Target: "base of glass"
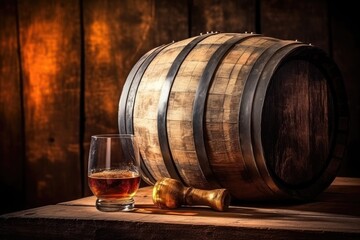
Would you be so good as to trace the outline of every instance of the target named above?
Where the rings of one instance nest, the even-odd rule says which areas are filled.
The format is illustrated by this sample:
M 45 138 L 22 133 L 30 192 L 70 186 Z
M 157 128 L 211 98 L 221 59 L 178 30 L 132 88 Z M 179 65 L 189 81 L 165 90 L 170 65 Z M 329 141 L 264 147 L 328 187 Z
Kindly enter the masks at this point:
M 119 200 L 109 200 L 97 199 L 96 202 L 96 206 L 97 210 L 105 212 L 109 212 L 126 211 L 133 211 L 134 209 L 134 201 L 133 199 L 129 199 L 123 200 L 125 199 Z

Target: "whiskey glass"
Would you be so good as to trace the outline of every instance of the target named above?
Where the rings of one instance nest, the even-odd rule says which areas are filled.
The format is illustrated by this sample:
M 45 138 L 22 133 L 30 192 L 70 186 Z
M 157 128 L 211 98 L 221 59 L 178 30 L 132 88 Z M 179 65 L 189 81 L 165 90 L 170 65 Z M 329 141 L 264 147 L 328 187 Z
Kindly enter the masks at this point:
M 104 212 L 127 211 L 133 211 L 135 202 L 133 198 L 139 188 L 140 182 L 140 152 L 134 135 L 130 134 L 103 134 L 99 135 L 93 135 L 91 138 L 88 163 L 88 184 L 92 193 L 96 196 L 96 200 L 95 204 L 97 209 Z

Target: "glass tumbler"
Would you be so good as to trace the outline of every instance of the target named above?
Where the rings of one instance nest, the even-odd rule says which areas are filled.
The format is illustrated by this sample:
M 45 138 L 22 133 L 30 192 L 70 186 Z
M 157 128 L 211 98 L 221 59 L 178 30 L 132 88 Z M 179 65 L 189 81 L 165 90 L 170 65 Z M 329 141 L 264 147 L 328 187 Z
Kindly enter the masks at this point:
M 104 212 L 125 211 L 130 211 L 134 209 L 134 197 L 140 185 L 140 154 L 136 139 L 133 134 L 104 134 L 100 135 L 95 135 L 91 137 L 91 141 L 89 153 L 88 166 L 88 183 L 92 193 L 97 197 L 95 205 L 97 209 Z

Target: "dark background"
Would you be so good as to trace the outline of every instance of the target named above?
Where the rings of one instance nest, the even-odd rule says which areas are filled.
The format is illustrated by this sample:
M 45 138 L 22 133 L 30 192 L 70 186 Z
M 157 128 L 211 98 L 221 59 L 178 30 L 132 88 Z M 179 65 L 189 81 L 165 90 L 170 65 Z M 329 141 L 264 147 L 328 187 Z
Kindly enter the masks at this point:
M 326 51 L 337 63 L 342 73 L 348 97 L 350 116 L 350 130 L 348 151 L 338 176 L 360 177 L 359 149 L 360 143 L 359 115 L 360 109 L 359 51 L 360 37 L 359 14 L 354 1 L 298 0 L 184 0 L 180 1 L 166 0 L 125 0 L 121 1 L 91 0 L 66 1 L 60 0 L 0 0 L 0 188 L 1 194 L 0 213 L 12 211 L 79 198 L 90 194 L 86 179 L 86 169 L 90 136 L 94 134 L 118 132 L 117 125 L 118 104 L 123 84 L 131 68 L 144 53 L 160 45 L 194 36 L 207 31 L 236 32 L 254 32 L 275 38 L 297 40 L 315 45 Z

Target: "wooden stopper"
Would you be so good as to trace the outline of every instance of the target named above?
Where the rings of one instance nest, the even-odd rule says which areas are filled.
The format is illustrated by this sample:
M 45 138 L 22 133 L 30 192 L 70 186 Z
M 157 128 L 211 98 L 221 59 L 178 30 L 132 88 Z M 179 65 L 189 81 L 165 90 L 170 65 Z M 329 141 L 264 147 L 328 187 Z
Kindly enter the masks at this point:
M 162 178 L 161 180 L 157 181 L 153 188 L 153 192 L 152 196 L 154 204 L 158 207 L 168 209 L 177 208 L 183 205 L 203 205 L 208 206 L 217 211 L 225 211 L 228 209 L 231 199 L 230 195 L 227 189 L 222 189 L 204 190 L 190 187 L 186 187 L 179 181 L 174 179 L 168 178 Z

